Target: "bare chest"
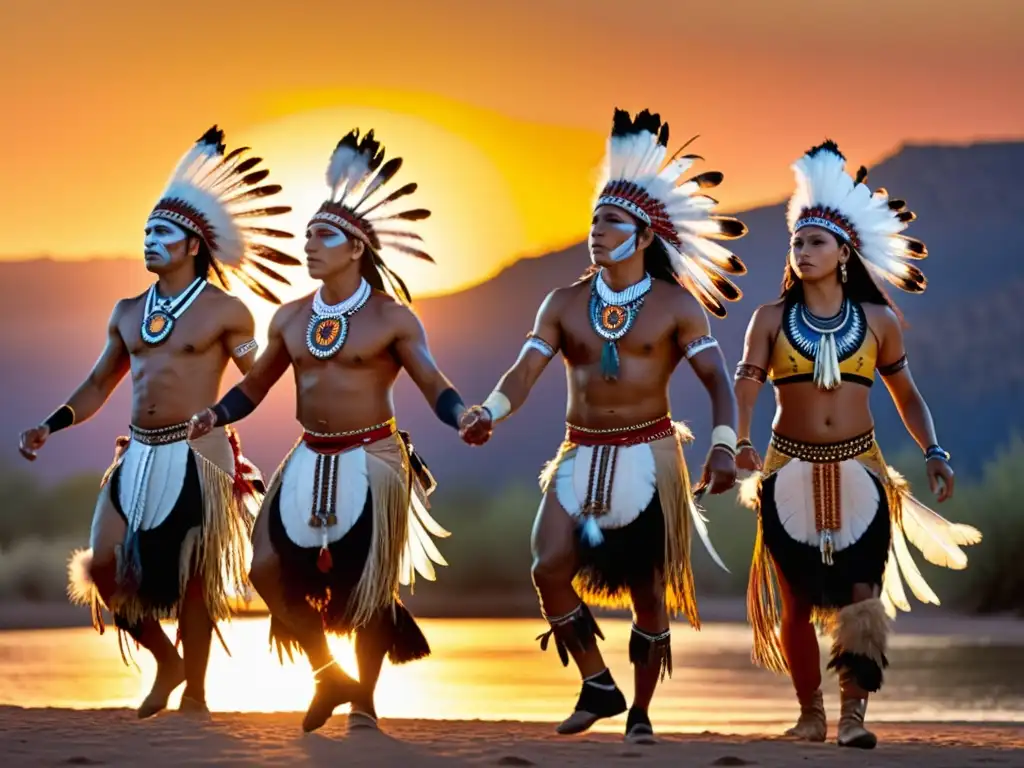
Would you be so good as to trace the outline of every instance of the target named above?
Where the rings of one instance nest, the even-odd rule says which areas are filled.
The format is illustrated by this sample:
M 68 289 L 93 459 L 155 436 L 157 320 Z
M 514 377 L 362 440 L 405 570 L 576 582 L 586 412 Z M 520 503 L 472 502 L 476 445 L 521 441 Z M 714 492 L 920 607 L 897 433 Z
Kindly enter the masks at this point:
M 592 313 L 589 302 L 574 302 L 574 307 L 562 317 L 563 354 L 571 363 L 584 364 L 598 360 L 606 343 L 613 340 L 620 356 L 644 358 L 649 357 L 671 357 L 675 348 L 675 324 L 670 314 L 658 311 L 657 303 L 649 300 L 630 318 L 622 308 L 603 309 L 599 306 Z
M 218 314 L 208 305 L 195 304 L 177 318 L 144 317 L 144 305 L 140 302 L 122 318 L 118 325 L 119 332 L 132 358 L 145 359 L 155 357 L 198 357 L 221 351 L 221 339 L 224 333 Z
M 392 352 L 393 335 L 388 329 L 373 321 L 373 312 L 364 310 L 346 318 L 314 318 L 311 311 L 301 313 L 283 330 L 284 341 L 293 365 L 298 372 L 317 371 L 328 369 L 350 369 L 355 370 L 395 364 Z

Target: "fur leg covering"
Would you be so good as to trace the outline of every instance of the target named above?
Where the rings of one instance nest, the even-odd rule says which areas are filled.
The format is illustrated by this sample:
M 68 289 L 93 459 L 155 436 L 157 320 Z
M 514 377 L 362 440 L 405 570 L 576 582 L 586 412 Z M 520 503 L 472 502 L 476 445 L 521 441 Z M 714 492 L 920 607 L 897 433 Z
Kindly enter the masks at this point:
M 102 634 L 105 628 L 102 610 L 104 605 L 92 577 L 91 572 L 93 560 L 93 552 L 91 548 L 75 550 L 68 561 L 68 577 L 67 594 L 70 602 L 75 605 L 89 606 L 91 613 L 92 623 L 95 629 Z
M 868 692 L 877 692 L 883 683 L 883 671 L 888 665 L 886 654 L 889 629 L 889 620 L 881 600 L 876 597 L 849 605 L 841 609 L 835 621 L 832 650 L 828 668 L 833 669 L 841 676 L 849 675 L 858 686 Z

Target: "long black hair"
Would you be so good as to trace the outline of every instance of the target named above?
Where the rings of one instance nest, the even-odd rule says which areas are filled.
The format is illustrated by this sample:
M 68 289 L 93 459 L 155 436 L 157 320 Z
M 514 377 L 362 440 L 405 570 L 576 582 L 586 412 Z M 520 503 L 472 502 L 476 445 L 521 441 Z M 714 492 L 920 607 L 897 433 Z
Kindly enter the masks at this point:
M 846 271 L 847 279 L 845 283 L 841 283 L 844 296 L 854 302 L 862 304 L 875 304 L 888 306 L 902 322 L 904 317 L 883 288 L 879 285 L 869 272 L 860 255 L 849 241 L 828 231 L 839 247 L 845 246 L 849 248 L 851 256 L 846 263 Z M 793 268 L 788 253 L 780 290 L 780 298 L 787 305 L 802 302 L 804 297 L 803 284 Z
M 658 279 L 678 285 L 678 281 L 672 268 L 672 264 L 666 247 L 659 237 L 655 235 L 652 240 L 651 244 L 646 247 L 643 257 L 645 270 L 653 279 Z M 582 274 L 577 282 L 583 282 L 591 278 L 601 270 L 597 264 L 590 264 Z M 650 227 L 632 215 L 628 213 L 637 225 L 637 240 Z

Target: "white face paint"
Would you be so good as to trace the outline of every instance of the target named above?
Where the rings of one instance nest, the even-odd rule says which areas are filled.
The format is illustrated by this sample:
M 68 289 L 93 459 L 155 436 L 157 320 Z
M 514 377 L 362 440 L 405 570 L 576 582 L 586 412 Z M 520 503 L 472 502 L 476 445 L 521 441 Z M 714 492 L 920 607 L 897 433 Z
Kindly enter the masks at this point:
M 321 241 L 326 248 L 333 248 L 345 244 L 349 240 L 347 235 L 339 228 L 323 222 L 318 222 L 307 231 L 307 238 L 312 237 L 314 231 L 327 232 L 331 234 L 321 234 Z
M 630 235 L 626 240 L 609 252 L 608 257 L 612 262 L 618 262 L 630 257 L 636 251 L 637 237 L 636 225 L 630 222 L 621 222 L 615 221 L 606 223 L 605 225 L 619 232 L 626 233 Z M 591 260 L 594 261 L 593 249 L 591 247 Z
M 171 260 L 169 248 L 187 238 L 188 234 L 185 230 L 173 222 L 160 218 L 152 218 L 147 221 L 146 228 L 146 235 L 144 243 L 144 255 L 147 260 L 153 260 L 163 264 L 168 264 Z

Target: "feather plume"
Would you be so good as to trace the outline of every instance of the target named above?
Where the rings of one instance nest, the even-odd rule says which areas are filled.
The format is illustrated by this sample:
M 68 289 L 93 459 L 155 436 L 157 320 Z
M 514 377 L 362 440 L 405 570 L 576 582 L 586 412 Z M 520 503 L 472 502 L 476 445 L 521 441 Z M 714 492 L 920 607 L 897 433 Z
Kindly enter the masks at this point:
M 250 200 L 270 197 L 282 191 L 279 184 L 262 184 L 269 177 L 269 170 L 260 166 L 262 158 L 254 156 L 245 157 L 248 147 L 238 147 L 225 154 L 224 133 L 214 125 L 180 159 L 151 215 L 186 224 L 188 229 L 199 234 L 209 247 L 211 255 L 210 280 L 228 290 L 232 276 L 238 279 L 258 296 L 276 304 L 280 301 L 246 270 L 254 270 L 280 282 L 288 283 L 286 276 L 257 264 L 254 259 L 262 258 L 287 266 L 299 265 L 299 260 L 259 242 L 257 238 L 290 238 L 292 233 L 263 224 L 259 219 L 269 219 L 290 212 L 290 206 L 266 206 L 250 209 L 242 205 Z M 253 223 L 242 226 L 242 220 Z

